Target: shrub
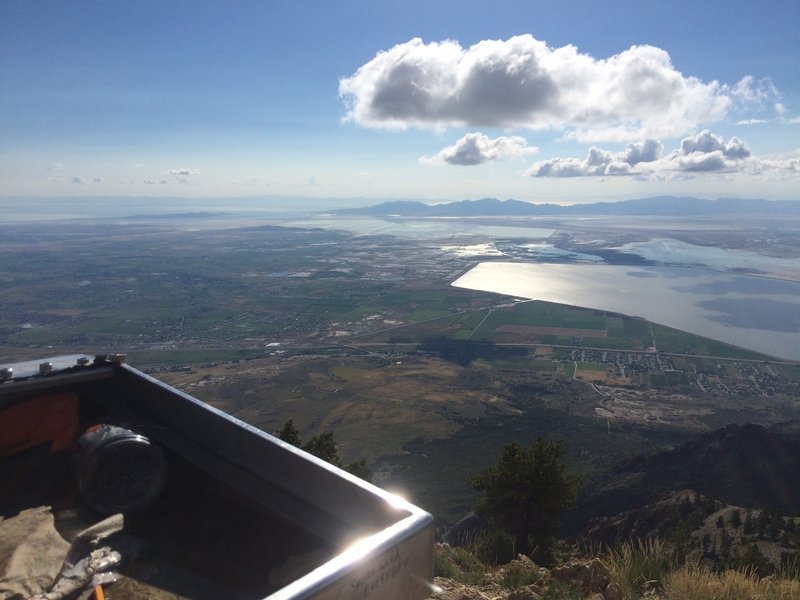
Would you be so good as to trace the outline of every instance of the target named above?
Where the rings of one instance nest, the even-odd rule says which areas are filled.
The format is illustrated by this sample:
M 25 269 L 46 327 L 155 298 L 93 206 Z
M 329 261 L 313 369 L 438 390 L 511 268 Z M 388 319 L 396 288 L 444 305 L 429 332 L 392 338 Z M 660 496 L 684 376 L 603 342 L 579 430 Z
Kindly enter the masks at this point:
M 664 542 L 656 538 L 652 538 L 647 540 L 627 541 L 611 551 L 609 559 L 612 581 L 616 581 L 620 586 L 624 598 L 635 598 L 646 584 L 656 587 L 662 586 L 666 575 L 675 564 L 674 552 L 670 551 Z
M 506 589 L 514 589 L 536 583 L 540 578 L 538 572 L 533 572 L 522 564 L 516 563 L 511 563 L 503 569 L 503 574 L 499 584 Z
M 585 596 L 579 585 L 576 584 L 554 581 L 550 585 L 546 593 L 542 596 L 542 600 L 584 600 Z
M 488 528 L 484 528 L 469 547 L 478 559 L 487 564 L 496 566 L 506 564 L 516 557 L 514 550 L 514 540 L 509 534 L 500 529 Z
M 482 579 L 486 572 L 486 566 L 473 554 L 467 550 L 459 547 L 453 548 L 447 545 L 437 546 L 434 561 L 434 572 L 436 576 L 447 577 L 468 585 L 475 585 Z
M 782 579 L 760 578 L 750 569 L 740 570 L 731 570 L 720 573 L 714 573 L 704 568 L 695 568 L 685 567 L 669 574 L 665 583 L 666 600 L 796 600 L 800 598 L 800 582 Z

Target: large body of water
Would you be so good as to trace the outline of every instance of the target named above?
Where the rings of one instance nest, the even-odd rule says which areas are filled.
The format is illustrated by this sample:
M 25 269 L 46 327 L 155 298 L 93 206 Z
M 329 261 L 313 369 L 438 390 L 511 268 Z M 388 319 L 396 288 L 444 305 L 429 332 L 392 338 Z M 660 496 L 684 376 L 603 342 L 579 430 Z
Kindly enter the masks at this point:
M 393 235 L 407 238 L 426 239 L 437 239 L 455 236 L 479 236 L 483 238 L 503 238 L 546 239 L 554 233 L 554 229 L 549 228 L 484 225 L 479 220 L 469 219 L 453 219 L 441 218 L 419 219 L 349 218 L 334 218 L 327 215 L 319 218 L 288 221 L 281 224 L 285 226 L 302 227 L 314 227 L 346 231 L 361 235 Z
M 454 282 L 453 286 L 627 314 L 785 359 L 800 360 L 800 283 L 689 267 L 643 267 L 579 264 L 553 264 L 485 262 L 479 264 Z

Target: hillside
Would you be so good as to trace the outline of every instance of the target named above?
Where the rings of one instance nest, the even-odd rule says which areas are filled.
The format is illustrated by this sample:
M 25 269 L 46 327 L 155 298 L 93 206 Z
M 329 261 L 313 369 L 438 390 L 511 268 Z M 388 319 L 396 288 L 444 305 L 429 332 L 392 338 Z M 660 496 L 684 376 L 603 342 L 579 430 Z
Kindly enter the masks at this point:
M 798 554 L 800 543 L 800 491 L 796 475 L 800 468 L 800 422 L 792 421 L 768 428 L 756 425 L 733 425 L 695 437 L 671 450 L 641 455 L 620 464 L 600 491 L 584 495 L 577 510 L 571 514 L 572 543 L 562 542 L 557 546 L 554 565 L 546 569 L 523 556 L 501 566 L 491 566 L 498 554 L 494 531 L 483 529 L 479 534 L 480 518 L 465 519 L 446 539 L 468 541 L 462 548 L 441 544 L 436 549 L 437 584 L 443 591 L 435 598 L 526 600 L 560 599 L 593 600 L 674 600 L 724 598 L 773 600 L 800 597 L 800 576 Z M 680 487 L 690 483 L 695 489 Z
M 795 430 L 798 424 L 794 422 L 768 428 L 760 425 L 733 425 L 708 433 L 702 434 L 671 450 L 641 455 L 619 465 L 601 488 L 584 494 L 568 520 L 570 532 L 577 535 L 589 520 L 633 510 L 653 502 L 666 493 L 678 490 L 689 489 L 727 504 L 774 510 L 786 515 L 800 515 L 800 441 Z

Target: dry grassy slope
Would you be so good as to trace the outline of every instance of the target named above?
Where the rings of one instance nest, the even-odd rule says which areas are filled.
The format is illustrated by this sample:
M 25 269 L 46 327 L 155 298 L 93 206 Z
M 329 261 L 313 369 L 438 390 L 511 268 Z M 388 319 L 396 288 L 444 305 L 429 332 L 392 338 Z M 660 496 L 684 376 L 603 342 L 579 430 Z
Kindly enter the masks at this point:
M 402 444 L 416 438 L 439 439 L 448 438 L 459 429 L 461 420 L 478 418 L 488 410 L 512 413 L 512 409 L 500 395 L 501 385 L 490 377 L 450 362 L 428 357 L 404 357 L 394 360 L 320 356 L 297 356 L 280 360 L 259 360 L 201 368 L 191 373 L 171 373 L 161 376 L 165 381 L 266 431 L 275 431 L 289 419 L 293 419 L 303 438 L 328 430 L 335 430 L 341 457 L 345 462 L 399 452 Z

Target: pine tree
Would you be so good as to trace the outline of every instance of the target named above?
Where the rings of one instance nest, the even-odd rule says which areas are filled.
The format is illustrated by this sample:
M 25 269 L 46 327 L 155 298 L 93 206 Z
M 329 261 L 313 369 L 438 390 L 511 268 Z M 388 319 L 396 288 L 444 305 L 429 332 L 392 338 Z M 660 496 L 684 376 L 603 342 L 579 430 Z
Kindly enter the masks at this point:
M 475 507 L 477 512 L 490 518 L 514 538 L 516 553 L 529 554 L 532 540 L 540 558 L 548 560 L 562 511 L 574 504 L 578 478 L 568 473 L 562 459 L 564 453 L 561 442 L 545 440 L 539 437 L 531 446 L 526 447 L 516 443 L 509 444 L 503 447 L 500 462 L 473 477 L 470 482 L 476 490 L 484 494 Z
M 307 444 L 303 444 L 298 431 L 291 418 L 276 434 L 281 440 L 291 444 L 321 459 L 345 470 L 368 482 L 372 482 L 373 474 L 365 459 L 360 460 L 346 465 L 342 465 L 338 454 L 338 448 L 333 431 L 324 432 L 313 437 Z
M 279 439 L 299 448 L 302 444 L 299 432 L 295 426 L 292 419 L 291 419 L 284 424 L 284 426 L 276 434 Z

